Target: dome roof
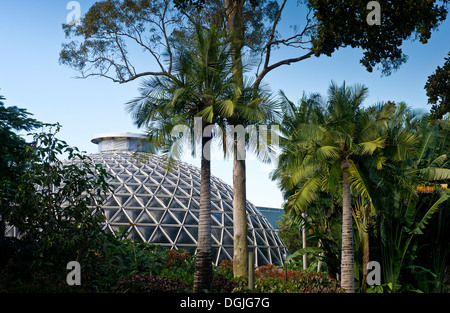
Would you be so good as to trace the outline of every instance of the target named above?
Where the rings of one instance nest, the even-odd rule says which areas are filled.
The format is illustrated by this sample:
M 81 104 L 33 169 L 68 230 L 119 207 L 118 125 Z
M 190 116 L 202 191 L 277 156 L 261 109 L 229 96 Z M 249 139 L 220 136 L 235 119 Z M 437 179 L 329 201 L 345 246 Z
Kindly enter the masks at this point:
M 200 169 L 185 162 L 178 162 L 170 172 L 166 171 L 163 157 L 153 154 L 146 154 L 146 160 L 139 160 L 133 151 L 140 150 L 135 148 L 142 139 L 141 135 L 126 133 L 110 133 L 93 137 L 92 142 L 99 144 L 99 153 L 89 155 L 95 163 L 101 164 L 113 176 L 108 181 L 114 191 L 108 195 L 102 206 L 106 216 L 104 228 L 107 232 L 116 232 L 122 226 L 128 233 L 128 237 L 176 249 L 185 249 L 195 254 L 197 243 L 200 195 Z M 211 221 L 213 260 L 216 265 L 224 259 L 233 259 L 233 191 L 231 186 L 211 175 Z M 247 201 L 248 240 L 249 246 L 254 248 L 256 265 L 271 263 L 283 264 L 282 255 L 287 251 L 276 231 L 254 205 Z

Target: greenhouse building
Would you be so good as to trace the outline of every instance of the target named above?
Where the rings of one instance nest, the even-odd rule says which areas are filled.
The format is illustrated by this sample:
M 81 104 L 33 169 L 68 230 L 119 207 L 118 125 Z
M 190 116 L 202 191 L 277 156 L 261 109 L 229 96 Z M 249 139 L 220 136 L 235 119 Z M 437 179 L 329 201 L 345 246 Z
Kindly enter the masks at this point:
M 106 216 L 104 228 L 106 232 L 117 232 L 121 227 L 129 233 L 127 237 L 176 249 L 185 249 L 195 254 L 197 243 L 200 190 L 200 169 L 184 162 L 178 162 L 170 171 L 166 171 L 163 157 L 147 153 L 145 160 L 137 157 L 135 152 L 141 150 L 142 135 L 129 133 L 109 133 L 94 136 L 91 141 L 99 146 L 99 153 L 89 155 L 95 163 L 101 163 L 112 177 L 108 181 L 115 191 L 108 195 L 102 206 Z M 212 175 L 211 180 L 211 207 L 213 260 L 216 265 L 225 259 L 233 259 L 233 192 L 232 187 Z M 254 205 L 247 201 L 248 237 L 249 247 L 254 249 L 256 265 L 269 264 L 282 264 L 286 249 L 276 230 Z

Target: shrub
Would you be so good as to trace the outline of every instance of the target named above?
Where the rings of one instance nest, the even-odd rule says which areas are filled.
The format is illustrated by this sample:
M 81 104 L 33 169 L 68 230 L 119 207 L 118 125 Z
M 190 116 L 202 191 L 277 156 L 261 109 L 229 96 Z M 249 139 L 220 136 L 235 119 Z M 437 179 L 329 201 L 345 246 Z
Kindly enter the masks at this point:
M 166 293 L 185 292 L 189 290 L 189 286 L 185 283 L 177 279 L 173 278 L 154 276 L 138 274 L 127 276 L 127 277 L 118 283 L 118 286 L 116 291 L 120 292 L 143 293 Z
M 227 278 L 231 279 L 234 277 L 233 270 L 233 261 L 228 259 L 225 259 L 217 266 L 216 271 L 218 274 L 222 275 Z
M 182 250 L 176 250 L 170 249 L 172 250 L 167 250 L 166 255 L 167 258 L 166 263 L 167 268 L 171 268 L 175 266 L 183 266 L 191 257 L 189 253 L 189 252 Z
M 272 264 L 259 266 L 255 271 L 255 288 L 254 292 L 279 293 L 283 292 L 288 293 L 340 293 L 344 291 L 339 286 L 339 282 L 325 274 L 315 272 L 307 273 L 301 270 L 287 270 L 277 267 Z M 238 286 L 234 291 L 239 292 L 243 292 L 247 288 L 247 284 L 241 281 Z
M 229 293 L 233 291 L 238 285 L 238 284 L 235 280 L 227 278 L 224 275 L 218 274 L 213 277 L 212 286 L 212 291 L 215 292 L 220 292 Z

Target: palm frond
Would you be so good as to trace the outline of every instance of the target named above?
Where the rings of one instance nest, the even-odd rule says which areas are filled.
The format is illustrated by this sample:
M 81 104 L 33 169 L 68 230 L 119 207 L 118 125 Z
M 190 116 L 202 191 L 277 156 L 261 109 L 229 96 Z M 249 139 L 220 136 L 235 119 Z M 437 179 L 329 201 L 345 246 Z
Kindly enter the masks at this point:
M 428 167 L 427 168 L 419 169 L 419 172 L 422 178 L 429 181 L 443 180 L 450 179 L 450 169 L 446 168 Z
M 366 142 L 362 142 L 358 144 L 355 146 L 355 150 L 356 154 L 361 155 L 372 155 L 378 149 L 383 149 L 385 146 L 386 138 L 384 137 L 379 137 L 371 141 Z
M 285 209 L 288 213 L 292 212 L 296 214 L 300 214 L 304 212 L 310 203 L 315 200 L 322 184 L 323 178 L 323 174 L 320 172 L 316 172 L 312 177 L 305 182 L 296 190 L 294 194 L 289 197 L 285 207 Z

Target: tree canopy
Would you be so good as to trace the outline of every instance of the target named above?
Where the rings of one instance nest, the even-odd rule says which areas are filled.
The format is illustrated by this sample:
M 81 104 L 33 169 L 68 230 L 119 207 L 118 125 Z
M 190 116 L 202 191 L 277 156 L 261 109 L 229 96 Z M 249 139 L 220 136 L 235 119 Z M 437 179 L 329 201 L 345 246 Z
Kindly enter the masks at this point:
M 438 66 L 433 74 L 429 76 L 425 87 L 428 98 L 428 102 L 432 104 L 431 113 L 431 118 L 434 120 L 442 118 L 445 114 L 450 112 L 450 51 L 448 55 L 443 66 Z

